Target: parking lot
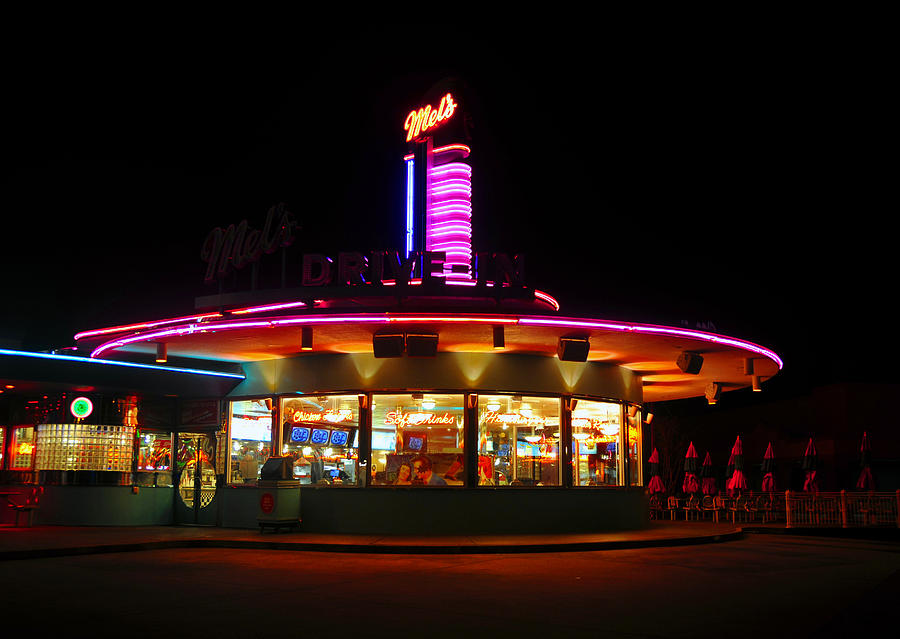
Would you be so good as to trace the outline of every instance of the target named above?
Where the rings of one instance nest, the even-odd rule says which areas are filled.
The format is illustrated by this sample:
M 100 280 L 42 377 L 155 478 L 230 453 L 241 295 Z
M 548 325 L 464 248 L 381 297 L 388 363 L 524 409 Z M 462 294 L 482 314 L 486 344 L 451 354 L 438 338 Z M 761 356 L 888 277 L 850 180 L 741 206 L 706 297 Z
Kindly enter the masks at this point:
M 741 540 L 712 544 L 583 552 L 437 555 L 371 554 L 243 549 L 174 549 L 0 561 L 5 630 L 47 636 L 164 636 L 259 637 L 275 633 L 286 636 L 445 637 L 585 636 L 672 637 L 838 636 L 884 627 L 897 628 L 894 607 L 900 595 L 900 544 L 778 535 L 749 535 Z

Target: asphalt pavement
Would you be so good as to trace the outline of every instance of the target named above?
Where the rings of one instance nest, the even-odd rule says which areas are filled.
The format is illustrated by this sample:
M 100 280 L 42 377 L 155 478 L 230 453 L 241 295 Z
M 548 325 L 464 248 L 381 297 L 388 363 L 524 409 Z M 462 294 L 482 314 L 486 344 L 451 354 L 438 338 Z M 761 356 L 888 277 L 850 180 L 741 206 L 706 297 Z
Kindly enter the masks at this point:
M 232 548 L 334 552 L 445 554 L 456 553 L 479 554 L 490 553 L 557 552 L 713 543 L 737 539 L 743 534 L 740 528 L 729 524 L 705 522 L 653 522 L 649 528 L 639 530 L 586 534 L 450 536 L 401 536 L 314 534 L 300 530 L 266 531 L 209 527 L 171 526 L 139 527 L 79 527 L 45 526 L 0 528 L 0 560 L 9 560 L 56 556 L 180 548 Z
M 333 551 L 310 545 L 323 542 L 304 534 L 210 529 L 0 529 L 0 546 L 6 554 L 0 564 L 4 629 L 9 635 L 82 637 L 263 637 L 273 634 L 290 637 L 492 637 L 810 637 L 896 635 L 896 602 L 900 596 L 900 545 L 897 541 L 846 539 L 805 534 L 761 534 L 696 522 L 657 523 L 643 535 L 626 534 L 565 540 L 531 539 L 472 538 L 464 548 L 459 538 L 366 539 L 369 552 L 347 551 L 364 540 L 357 538 L 332 539 Z M 9 552 L 39 551 L 44 554 L 9 556 Z M 572 541 L 562 552 L 549 545 Z M 597 544 L 593 549 L 578 548 L 575 543 Z

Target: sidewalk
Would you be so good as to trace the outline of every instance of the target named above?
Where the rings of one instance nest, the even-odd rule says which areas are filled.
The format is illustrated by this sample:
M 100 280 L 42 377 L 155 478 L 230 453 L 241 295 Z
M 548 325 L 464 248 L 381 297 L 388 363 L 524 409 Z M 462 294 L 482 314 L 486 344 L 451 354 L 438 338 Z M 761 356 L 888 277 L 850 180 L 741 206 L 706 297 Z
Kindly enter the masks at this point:
M 8 560 L 173 548 L 238 548 L 330 552 L 415 554 L 466 554 L 589 551 L 715 543 L 739 539 L 744 535 L 741 529 L 726 523 L 684 522 L 652 522 L 648 529 L 590 534 L 457 536 L 422 536 L 332 535 L 297 532 L 260 532 L 256 530 L 176 526 L 142 527 L 83 527 L 37 526 L 29 528 L 0 527 L 0 560 Z

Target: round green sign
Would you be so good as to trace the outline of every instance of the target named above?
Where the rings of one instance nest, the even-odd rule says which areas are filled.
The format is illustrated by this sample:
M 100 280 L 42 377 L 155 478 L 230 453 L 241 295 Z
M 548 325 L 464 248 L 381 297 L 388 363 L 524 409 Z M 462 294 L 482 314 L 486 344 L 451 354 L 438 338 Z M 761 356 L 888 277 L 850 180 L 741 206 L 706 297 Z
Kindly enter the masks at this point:
M 71 413 L 77 418 L 82 419 L 87 417 L 93 412 L 93 405 L 90 399 L 83 397 L 76 398 L 71 404 L 70 409 Z

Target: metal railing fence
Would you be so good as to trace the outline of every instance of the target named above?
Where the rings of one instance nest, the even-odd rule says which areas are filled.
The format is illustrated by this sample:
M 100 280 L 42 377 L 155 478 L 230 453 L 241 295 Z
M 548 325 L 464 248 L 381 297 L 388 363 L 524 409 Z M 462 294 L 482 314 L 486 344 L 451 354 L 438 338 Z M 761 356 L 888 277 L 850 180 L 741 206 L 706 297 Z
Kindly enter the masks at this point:
M 838 492 L 798 493 L 789 491 L 785 494 L 786 516 L 786 528 L 809 527 L 840 527 L 844 528 L 865 527 L 900 527 L 900 490 L 893 492 L 854 492 L 842 491 Z
M 900 490 L 893 492 L 851 492 L 847 491 L 810 493 L 789 491 L 782 493 L 755 493 L 751 491 L 737 496 L 698 497 L 682 498 L 655 495 L 650 498 L 650 519 L 667 519 L 704 520 L 740 522 L 783 523 L 787 528 L 818 527 L 858 528 L 865 527 L 900 527 Z

